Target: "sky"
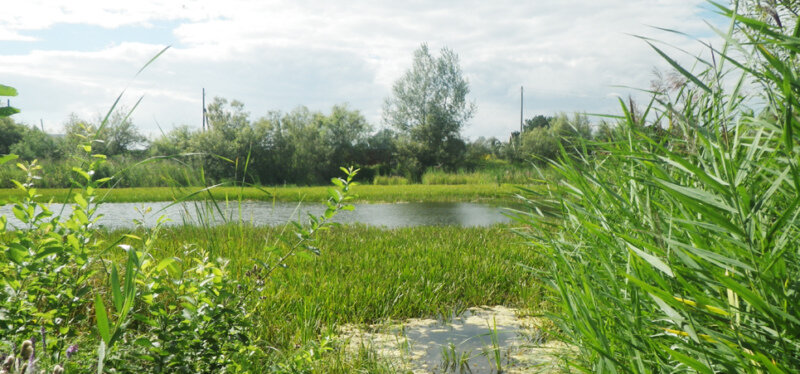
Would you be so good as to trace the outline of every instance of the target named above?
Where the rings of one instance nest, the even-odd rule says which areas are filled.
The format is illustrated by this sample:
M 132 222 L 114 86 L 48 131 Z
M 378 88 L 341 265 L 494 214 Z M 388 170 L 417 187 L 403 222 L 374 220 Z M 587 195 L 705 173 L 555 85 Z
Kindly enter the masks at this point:
M 363 114 L 376 130 L 384 127 L 381 108 L 394 83 L 411 65 L 414 50 L 425 42 L 436 55 L 445 46 L 459 55 L 462 70 L 470 85 L 469 98 L 478 110 L 462 131 L 465 138 L 494 137 L 504 139 L 519 126 L 520 86 L 524 86 L 524 118 L 561 112 L 619 113 L 618 97 L 642 97 L 637 89 L 647 89 L 655 77 L 654 69 L 666 72 L 669 67 L 640 36 L 658 40 L 658 46 L 689 67 L 692 55 L 707 51 L 701 42 L 719 43 L 711 26 L 723 29 L 727 23 L 702 0 L 592 0 L 398 1 L 366 0 L 336 1 L 154 0 L 119 1 L 107 0 L 5 0 L 0 25 L 0 84 L 16 87 L 20 94 L 10 102 L 22 111 L 14 119 L 34 126 L 43 124 L 47 132 L 60 133 L 71 112 L 90 120 L 105 112 L 124 89 L 122 104 L 129 108 L 142 98 L 132 117 L 141 132 L 152 137 L 182 124 L 199 129 L 202 119 L 202 91 L 205 87 L 208 102 L 215 96 L 242 101 L 254 121 L 272 110 L 289 111 L 301 105 L 327 113 L 333 105 L 344 103 Z M 171 47 L 138 75 L 140 68 L 167 46 Z M 679 30 L 685 36 L 662 29 Z

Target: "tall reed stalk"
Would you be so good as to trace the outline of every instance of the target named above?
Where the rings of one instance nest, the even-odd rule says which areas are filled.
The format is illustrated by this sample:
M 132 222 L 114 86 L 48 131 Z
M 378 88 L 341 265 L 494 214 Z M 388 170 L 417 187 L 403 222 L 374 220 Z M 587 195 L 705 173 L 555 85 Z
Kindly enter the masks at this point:
M 557 296 L 558 311 L 553 316 L 564 339 L 580 349 L 569 365 L 586 372 L 633 373 L 668 372 L 752 372 L 787 373 L 800 371 L 800 170 L 798 164 L 800 73 L 800 27 L 796 4 L 738 2 L 731 9 L 714 4 L 731 21 L 728 32 L 718 32 L 726 42 L 719 49 L 709 46 L 710 58 L 696 58 L 698 69 L 686 69 L 654 44 L 650 44 L 684 79 L 674 90 L 657 92 L 643 113 L 631 113 L 624 102 L 613 141 L 603 145 L 605 152 L 570 157 L 565 150 L 553 166 L 564 178 L 543 195 L 526 200 L 536 213 L 520 213 L 520 219 L 532 225 L 552 224 L 554 215 L 562 226 L 561 231 L 532 230 L 527 234 L 535 247 L 548 254 L 553 270 L 544 275 Z

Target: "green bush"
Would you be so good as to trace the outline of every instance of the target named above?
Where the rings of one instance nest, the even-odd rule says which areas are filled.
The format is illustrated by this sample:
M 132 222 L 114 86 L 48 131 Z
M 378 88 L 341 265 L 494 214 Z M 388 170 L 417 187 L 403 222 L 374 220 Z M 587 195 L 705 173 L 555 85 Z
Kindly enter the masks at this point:
M 798 60 L 800 29 L 796 10 L 778 4 L 767 13 L 757 7 L 719 8 L 733 20 L 724 47 L 713 50 L 714 59 L 697 59 L 703 70 L 693 75 L 655 46 L 652 47 L 685 77 L 685 83 L 673 90 L 658 92 L 646 113 L 630 114 L 622 102 L 624 115 L 602 154 L 571 156 L 561 149 L 561 160 L 553 164 L 564 180 L 544 195 L 527 201 L 541 213 L 520 215 L 530 225 L 551 225 L 547 212 L 560 219 L 563 231 L 532 230 L 529 235 L 534 246 L 549 256 L 553 271 L 543 275 L 558 296 L 559 309 L 553 315 L 563 337 L 580 350 L 572 365 L 585 372 L 728 372 L 790 373 L 800 371 L 800 207 L 800 173 L 797 143 L 800 139 L 800 82 Z M 744 90 L 751 81 L 760 90 Z

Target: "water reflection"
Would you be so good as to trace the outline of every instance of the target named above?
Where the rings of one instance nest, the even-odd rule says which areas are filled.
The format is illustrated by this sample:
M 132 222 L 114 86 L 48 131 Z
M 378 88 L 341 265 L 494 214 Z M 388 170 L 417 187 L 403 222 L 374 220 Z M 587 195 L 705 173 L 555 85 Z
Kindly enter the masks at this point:
M 438 319 L 409 319 L 399 323 L 382 324 L 363 327 L 349 325 L 342 328 L 342 338 L 349 343 L 347 348 L 355 352 L 362 346 L 373 350 L 403 372 L 443 373 L 448 372 L 477 373 L 500 373 L 559 372 L 557 357 L 566 352 L 564 344 L 547 338 L 547 334 L 537 326 L 542 325 L 542 320 L 530 317 L 518 317 L 517 310 L 502 306 L 470 308 L 460 314 L 452 316 L 446 320 Z
M 153 226 L 161 215 L 171 220 L 168 225 L 195 224 L 206 222 L 212 225 L 241 221 L 257 225 L 281 225 L 292 219 L 303 218 L 310 214 L 320 214 L 325 210 L 321 203 L 249 202 L 214 205 L 197 202 L 189 202 L 171 206 L 166 202 L 138 203 L 107 203 L 100 206 L 97 213 L 104 215 L 97 224 L 110 228 L 126 228 L 134 226 L 133 219 L 142 220 L 146 226 Z M 393 203 L 389 204 L 356 204 L 355 211 L 341 211 L 333 221 L 341 223 L 359 223 L 390 228 L 435 225 L 449 225 L 466 227 L 491 225 L 497 223 L 509 222 L 508 218 L 502 214 L 501 208 L 475 203 Z M 9 221 L 9 228 L 16 228 L 22 225 L 14 216 L 9 205 L 0 207 L 0 215 L 5 215 Z M 53 204 L 50 209 L 57 214 L 61 209 L 61 204 Z M 150 208 L 150 212 L 145 214 L 146 208 Z M 72 208 L 66 207 L 67 212 Z

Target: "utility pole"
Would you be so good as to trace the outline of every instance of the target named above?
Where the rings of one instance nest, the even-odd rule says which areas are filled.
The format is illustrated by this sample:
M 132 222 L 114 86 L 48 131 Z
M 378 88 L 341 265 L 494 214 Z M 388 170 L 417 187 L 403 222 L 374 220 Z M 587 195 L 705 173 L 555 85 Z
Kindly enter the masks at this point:
M 520 89 L 520 135 L 522 134 L 523 130 L 523 126 L 524 122 L 523 117 L 523 86 L 521 86 Z
M 205 101 L 205 90 L 203 87 L 202 92 L 202 103 L 203 107 L 202 114 L 203 116 L 202 121 L 202 128 L 203 132 L 205 132 L 207 119 Z
M 44 119 L 40 118 L 40 126 L 42 133 L 44 133 L 43 120 Z

